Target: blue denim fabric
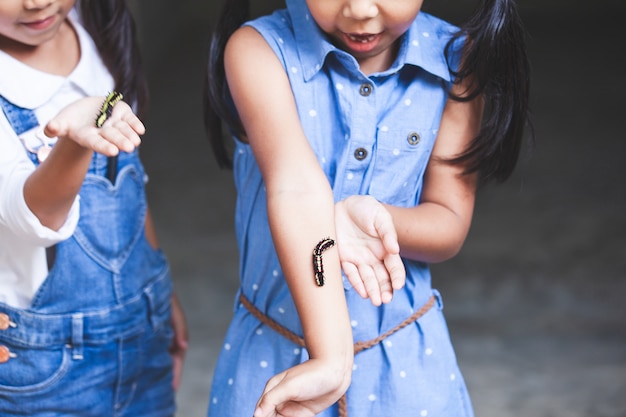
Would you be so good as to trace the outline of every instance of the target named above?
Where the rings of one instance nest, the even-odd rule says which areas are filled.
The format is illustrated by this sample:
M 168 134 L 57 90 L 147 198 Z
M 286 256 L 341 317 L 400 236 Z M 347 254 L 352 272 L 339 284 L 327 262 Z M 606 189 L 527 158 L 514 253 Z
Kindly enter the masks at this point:
M 2 109 L 17 135 L 19 135 L 39 125 L 37 118 L 33 110 L 21 108 L 7 101 L 4 97 L 0 96 L 0 107 Z
M 147 209 L 144 185 L 144 170 L 136 152 L 119 156 L 119 173 L 114 185 L 105 178 L 107 157 L 95 153 L 80 192 L 80 221 L 73 237 L 57 245 L 55 264 L 27 310 L 15 309 L 0 302 L 0 313 L 5 313 L 16 326 L 0 331 L 0 345 L 8 348 L 15 356 L 0 365 L 0 415 L 5 416 L 144 416 L 164 417 L 174 415 L 175 403 L 172 387 L 172 360 L 168 350 L 172 336 L 170 320 L 170 301 L 172 285 L 168 264 L 162 252 L 151 247 L 144 236 L 144 222 Z M 20 109 L 1 99 L 4 111 L 17 133 L 29 123 L 31 110 Z

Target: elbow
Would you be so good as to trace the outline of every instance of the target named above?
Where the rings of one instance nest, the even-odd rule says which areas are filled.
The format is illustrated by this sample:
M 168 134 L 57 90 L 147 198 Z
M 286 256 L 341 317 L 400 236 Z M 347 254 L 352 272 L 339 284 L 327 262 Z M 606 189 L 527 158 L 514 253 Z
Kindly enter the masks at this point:
M 430 263 L 440 263 L 451 259 L 458 255 L 462 248 L 468 233 L 464 233 L 453 236 L 446 240 L 445 244 L 442 244 L 438 251 L 435 251 L 434 255 L 434 259 L 430 260 Z
M 443 248 L 441 252 L 437 258 L 430 263 L 440 263 L 451 259 L 455 257 L 461 250 L 463 246 L 464 240 L 460 240 L 462 241 L 451 243 L 448 248 Z
M 411 260 L 433 264 L 443 262 L 453 258 L 462 250 L 466 235 L 462 235 L 464 236 L 446 237 L 441 236 L 437 241 L 431 240 L 426 246 L 417 251 L 411 250 L 401 249 L 401 256 Z
M 433 251 L 427 254 L 422 254 L 422 256 L 407 256 L 412 259 L 432 264 L 441 263 L 449 260 L 453 258 L 460 252 L 461 246 L 450 248 L 442 248 Z

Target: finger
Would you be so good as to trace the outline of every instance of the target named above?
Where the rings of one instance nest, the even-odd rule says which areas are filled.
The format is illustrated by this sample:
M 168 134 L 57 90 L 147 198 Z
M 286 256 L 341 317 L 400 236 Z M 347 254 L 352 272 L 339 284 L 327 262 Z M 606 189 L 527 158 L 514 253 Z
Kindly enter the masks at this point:
M 353 263 L 347 262 L 342 262 L 341 264 L 345 275 L 355 291 L 363 298 L 367 298 L 367 292 L 363 284 L 362 280 L 360 276 L 357 267 Z
M 113 122 L 111 126 L 119 131 L 127 141 L 131 143 L 133 147 L 138 147 L 141 143 L 141 139 L 137 132 L 126 122 L 121 120 Z
M 295 416 L 300 417 L 313 417 L 314 413 L 309 409 L 305 406 L 297 402 L 291 401 L 283 405 L 280 409 L 276 410 L 278 417 L 291 417 Z
M 102 138 L 110 143 L 116 147 L 120 150 L 126 152 L 132 152 L 136 147 L 130 139 L 112 123 L 106 123 L 101 127 L 99 131 Z
M 254 414 L 254 417 L 264 417 L 277 416 L 276 412 L 279 406 L 291 399 L 291 396 L 287 388 L 280 384 L 285 379 L 286 373 L 281 373 L 271 378 L 267 383 L 261 397 L 257 403 Z
M 363 265 L 358 268 L 359 273 L 364 284 L 367 294 L 371 301 L 374 306 L 380 306 L 382 301 L 379 283 L 376 277 L 373 269 L 368 265 Z
M 56 119 L 51 119 L 46 125 L 44 129 L 44 133 L 47 137 L 52 138 L 60 136 L 66 136 L 69 129 L 66 123 L 60 121 Z
M 145 132 L 145 126 L 138 117 L 134 114 L 132 110 L 128 104 L 122 101 L 116 104 L 110 117 L 114 120 L 116 119 L 121 120 L 128 124 L 138 135 L 143 135 Z
M 406 271 L 400 255 L 396 254 L 390 254 L 385 257 L 384 260 L 385 267 L 389 275 L 393 290 L 401 289 L 405 285 L 406 277 Z
M 396 254 L 399 253 L 399 247 L 396 229 L 393 223 L 393 220 L 389 212 L 382 207 L 375 219 L 374 225 L 376 232 L 380 238 L 386 251 L 392 254 Z
M 85 147 L 91 149 L 96 152 L 100 153 L 106 156 L 115 156 L 119 154 L 119 149 L 116 145 L 105 139 L 100 135 L 98 129 L 94 128 L 95 132 L 84 137 L 80 144 Z
M 145 134 L 146 129 L 144 124 L 140 121 L 141 120 L 133 115 L 133 117 L 129 120 L 125 120 L 133 129 L 138 135 L 142 135 Z
M 172 386 L 175 392 L 180 386 L 182 376 L 183 362 L 184 360 L 181 354 L 175 352 L 172 354 L 173 366 L 173 375 Z
M 131 114 L 126 115 L 120 119 L 123 123 L 127 124 L 137 135 L 141 135 L 145 134 L 145 126 L 138 117 L 137 118 L 134 114 L 130 113 Z
M 381 296 L 381 302 L 386 303 L 390 302 L 393 296 L 393 292 L 392 283 L 388 272 L 384 264 L 385 263 L 379 263 L 373 266 L 375 275 L 379 285 Z

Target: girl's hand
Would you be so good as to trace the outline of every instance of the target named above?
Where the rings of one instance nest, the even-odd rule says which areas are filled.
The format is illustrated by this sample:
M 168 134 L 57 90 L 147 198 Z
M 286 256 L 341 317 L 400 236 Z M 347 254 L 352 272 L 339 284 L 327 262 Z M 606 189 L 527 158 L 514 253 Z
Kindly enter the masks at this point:
M 342 268 L 352 286 L 364 299 L 369 297 L 372 303 L 377 306 L 390 302 L 393 296 L 393 291 L 402 288 L 405 282 L 405 270 L 399 252 L 399 246 L 396 231 L 391 216 L 384 206 L 371 196 L 355 195 L 335 204 L 335 221 L 339 254 Z
M 338 401 L 348 388 L 351 377 L 351 369 L 343 369 L 321 359 L 312 359 L 293 367 L 271 378 L 266 385 L 262 395 L 258 402 L 253 417 L 312 417 L 331 406 Z
M 172 316 L 171 318 L 174 335 L 170 349 L 173 361 L 173 388 L 175 391 L 179 388 L 182 375 L 184 359 L 188 348 L 188 340 L 189 340 L 185 314 L 180 304 L 180 302 L 176 294 L 174 294 L 171 299 Z
M 49 137 L 65 138 L 73 141 L 82 147 L 98 152 L 107 156 L 116 156 L 120 151 L 131 152 L 141 143 L 140 137 L 146 132 L 143 124 L 133 112 L 129 105 L 122 101 L 118 102 L 113 108 L 112 114 L 99 129 L 95 125 L 95 121 L 106 97 L 86 97 L 69 105 L 62 110 L 45 126 L 44 133 Z

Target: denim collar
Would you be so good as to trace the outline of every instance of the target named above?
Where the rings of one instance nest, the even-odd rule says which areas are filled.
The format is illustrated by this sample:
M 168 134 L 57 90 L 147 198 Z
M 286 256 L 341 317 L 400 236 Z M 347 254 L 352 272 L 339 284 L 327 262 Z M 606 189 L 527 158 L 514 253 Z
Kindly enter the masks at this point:
M 425 13 L 420 12 L 408 31 L 402 36 L 398 55 L 392 66 L 387 70 L 377 75 L 384 76 L 398 72 L 406 65 L 416 66 L 448 82 L 451 80 L 450 71 L 443 51 L 451 33 L 440 33 L 441 29 L 436 26 L 432 20 L 433 18 Z M 313 19 L 310 13 L 305 0 L 286 0 L 287 8 L 293 24 L 294 34 L 299 55 L 303 65 L 304 78 L 307 82 L 320 71 L 324 64 L 326 57 L 331 53 L 336 54 L 340 61 L 350 69 L 358 70 L 358 63 L 354 57 L 336 47 L 329 41 Z
M 78 14 L 72 9 L 68 17 L 76 31 L 80 45 L 81 55 L 79 63 L 68 77 L 55 75 L 37 70 L 15 59 L 2 51 L 0 51 L 0 66 L 4 75 L 0 79 L 0 95 L 4 96 L 7 100 L 22 108 L 34 109 L 39 107 L 48 101 L 68 82 L 73 84 L 87 96 L 102 95 L 103 85 L 107 81 L 102 79 L 102 72 L 94 70 L 94 63 L 99 63 L 101 60 L 91 38 L 86 31 L 78 22 Z

